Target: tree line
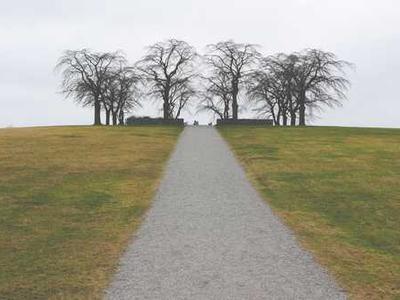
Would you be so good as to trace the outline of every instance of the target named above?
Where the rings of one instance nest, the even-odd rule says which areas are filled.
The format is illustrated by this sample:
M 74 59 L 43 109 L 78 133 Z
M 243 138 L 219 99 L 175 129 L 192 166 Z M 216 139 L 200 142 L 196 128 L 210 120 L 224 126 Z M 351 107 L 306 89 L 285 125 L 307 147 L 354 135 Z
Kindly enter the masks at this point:
M 86 49 L 65 51 L 58 61 L 56 68 L 62 75 L 62 93 L 84 107 L 94 107 L 94 125 L 101 125 L 101 114 L 105 113 L 105 125 L 124 124 L 125 115 L 141 105 L 143 100 L 150 99 L 162 102 L 163 119 L 177 119 L 190 104 L 197 104 L 197 111 L 207 111 L 222 119 L 238 119 L 241 111 L 249 108 L 259 117 L 272 119 L 275 125 L 304 126 L 308 118 L 325 107 L 333 107 L 341 104 L 350 85 L 345 73 L 350 63 L 339 59 L 332 53 L 316 49 L 308 49 L 288 54 L 281 53 L 268 56 L 260 54 L 258 45 L 238 43 L 230 40 L 208 45 L 205 54 L 201 55 L 185 41 L 170 39 L 147 47 L 145 55 L 137 62 L 130 64 L 122 52 L 97 52 Z

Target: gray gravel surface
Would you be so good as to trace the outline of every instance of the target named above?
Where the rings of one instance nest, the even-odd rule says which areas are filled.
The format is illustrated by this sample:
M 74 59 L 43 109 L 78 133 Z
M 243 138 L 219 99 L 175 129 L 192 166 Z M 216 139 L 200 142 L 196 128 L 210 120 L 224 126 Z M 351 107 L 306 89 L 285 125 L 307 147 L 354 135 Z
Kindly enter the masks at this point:
M 318 266 L 309 253 L 301 249 L 292 234 L 278 219 L 250 184 L 241 168 L 228 147 L 215 129 L 208 127 L 186 127 L 170 160 L 164 177 L 152 206 L 139 230 L 121 260 L 119 269 L 105 295 L 106 299 L 346 299 L 345 295 L 319 265 Z

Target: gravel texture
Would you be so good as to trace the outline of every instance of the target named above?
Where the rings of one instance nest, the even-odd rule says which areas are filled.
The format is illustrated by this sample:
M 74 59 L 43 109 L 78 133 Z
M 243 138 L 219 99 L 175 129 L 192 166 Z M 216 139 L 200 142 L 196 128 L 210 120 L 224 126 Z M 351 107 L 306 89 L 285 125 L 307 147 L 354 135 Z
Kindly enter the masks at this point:
M 214 128 L 201 127 L 187 127 L 182 134 L 175 151 L 169 162 L 166 172 L 152 206 L 139 230 L 121 260 L 119 269 L 105 295 L 106 299 L 346 299 L 345 295 L 327 274 L 313 259 L 309 253 L 301 249 L 292 234 L 278 219 L 250 184 L 241 168 L 228 147 Z

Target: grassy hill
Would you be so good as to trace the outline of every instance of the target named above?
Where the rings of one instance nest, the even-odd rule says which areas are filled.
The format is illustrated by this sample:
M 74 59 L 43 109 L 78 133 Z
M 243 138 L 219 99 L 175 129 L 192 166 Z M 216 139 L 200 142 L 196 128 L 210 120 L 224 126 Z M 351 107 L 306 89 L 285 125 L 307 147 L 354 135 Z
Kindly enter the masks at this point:
M 100 298 L 120 255 L 149 204 L 167 159 L 181 130 L 173 127 L 50 127 L 42 128 L 0 129 L 0 299 L 86 299 Z
M 303 246 L 311 250 L 319 262 L 327 267 L 353 299 L 400 299 L 400 129 L 368 129 L 323 127 L 289 128 L 224 127 L 219 130 L 229 143 L 246 170 L 252 181 L 275 211 L 295 232 Z

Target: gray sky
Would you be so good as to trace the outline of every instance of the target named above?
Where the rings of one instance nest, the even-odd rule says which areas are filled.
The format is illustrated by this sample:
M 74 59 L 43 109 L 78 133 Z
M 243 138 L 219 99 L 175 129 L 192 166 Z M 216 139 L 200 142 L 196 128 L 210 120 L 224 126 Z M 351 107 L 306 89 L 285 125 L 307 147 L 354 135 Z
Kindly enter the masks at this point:
M 64 49 L 76 49 L 85 47 L 102 51 L 123 50 L 132 62 L 144 55 L 144 47 L 155 42 L 169 38 L 184 39 L 202 52 L 207 44 L 229 39 L 239 41 L 260 44 L 265 55 L 281 52 L 297 51 L 310 46 L 334 52 L 341 58 L 356 64 L 356 70 L 349 73 L 352 84 L 347 101 L 342 108 L 324 111 L 313 123 L 319 125 L 368 126 L 400 127 L 400 102 L 397 90 L 400 84 L 400 2 L 396 0 L 205 0 L 198 1 L 188 0 L 60 0 L 12 1 L 0 0 L 0 127 L 16 126 L 76 124 L 92 124 L 92 111 L 80 108 L 70 100 L 66 100 L 58 92 L 60 77 L 52 71 L 58 58 Z M 150 103 L 136 114 L 157 114 L 157 109 Z M 205 122 L 209 120 L 207 115 L 194 116 L 188 112 L 183 116 L 191 121 L 195 118 Z

